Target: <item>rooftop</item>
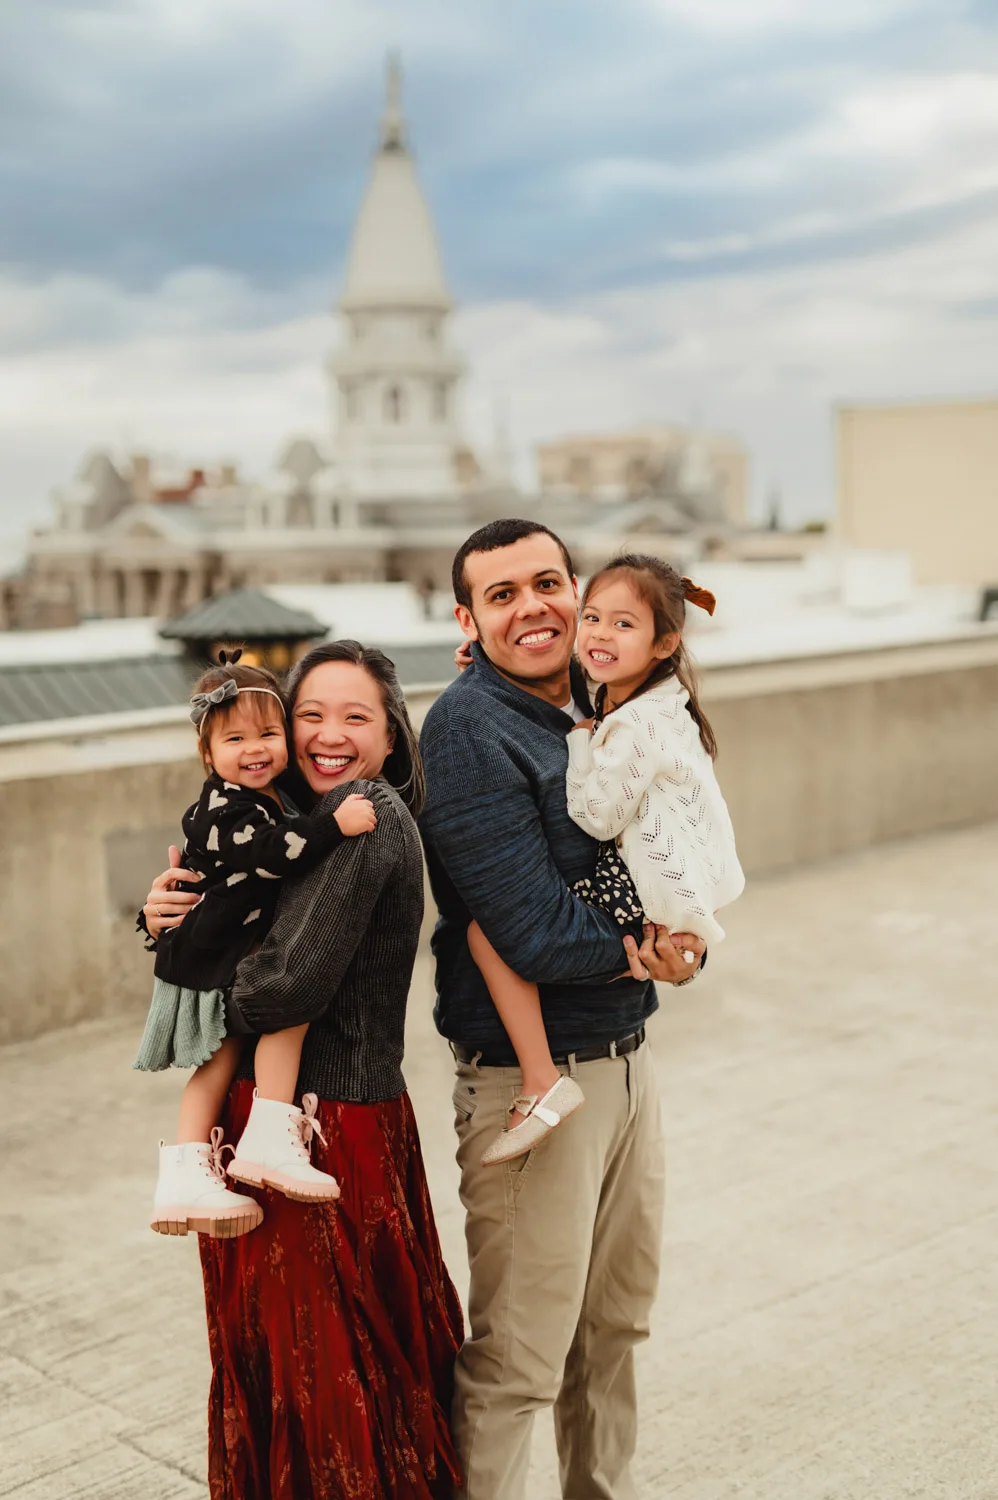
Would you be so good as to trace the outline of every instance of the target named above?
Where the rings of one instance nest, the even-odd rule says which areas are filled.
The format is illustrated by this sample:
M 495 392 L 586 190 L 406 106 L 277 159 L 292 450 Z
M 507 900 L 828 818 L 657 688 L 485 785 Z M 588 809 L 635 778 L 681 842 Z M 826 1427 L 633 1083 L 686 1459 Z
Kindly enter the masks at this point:
M 159 634 L 161 621 L 149 618 L 89 620 L 75 627 L 44 630 L 0 630 L 0 670 L 36 664 L 70 665 L 81 662 L 179 654 L 181 647 L 176 643 L 163 641 Z
M 670 1174 L 662 1284 L 650 1342 L 639 1351 L 640 1434 L 635 1477 L 643 1494 L 675 1500 L 903 1500 L 915 1496 L 984 1500 L 995 1475 L 993 1310 L 998 1301 L 998 1180 L 994 1171 L 995 980 L 998 946 L 991 893 L 998 885 L 998 826 L 991 826 L 887 847 L 753 883 L 725 920 L 729 935 L 696 985 L 667 995 L 650 1029 L 662 1091 Z M 18 1142 L 5 1167 L 12 1202 L 2 1246 L 6 1306 L 0 1339 L 7 1375 L 3 1424 L 18 1436 L 4 1462 L 6 1490 L 33 1496 L 83 1495 L 205 1500 L 205 1410 L 209 1373 L 197 1254 L 193 1239 L 163 1242 L 145 1229 L 158 1140 L 174 1127 L 182 1074 L 138 1075 L 130 1068 L 142 1015 L 131 1021 L 92 1024 L 0 1050 L 0 1129 Z M 420 957 L 411 998 L 405 1064 L 446 1261 L 463 1296 L 467 1265 L 450 1119 L 451 1057 L 432 1029 L 430 965 Z M 539 1420 L 529 1487 L 534 1500 L 557 1500 L 550 1418 Z M 25 1129 L 45 1098 L 47 1129 Z M 932 893 L 949 895 L 943 924 Z
M 156 655 L 105 661 L 83 661 L 0 667 L 0 728 L 28 724 L 170 707 L 186 703 L 198 668 L 178 656 Z
M 896 648 L 998 637 L 998 619 L 982 624 L 976 620 L 977 590 L 912 587 L 904 558 L 854 553 L 844 559 L 820 553 L 805 563 L 707 564 L 695 568 L 696 581 L 716 593 L 719 605 L 713 619 L 691 607 L 688 624 L 691 653 L 705 671 L 875 653 Z M 149 619 L 91 621 L 67 630 L 0 632 L 0 727 L 69 717 L 63 705 L 73 703 L 79 713 L 128 712 L 187 701 L 189 670 L 177 660 L 181 645 L 160 635 L 161 622 Z M 454 675 L 453 652 L 461 637 L 447 598 L 440 594 L 426 603 L 408 583 L 288 584 L 230 594 L 197 606 L 184 619 L 200 639 L 245 639 L 268 623 L 302 637 L 347 636 L 381 647 L 394 660 L 405 688 L 445 685 Z M 248 603 L 245 617 L 236 615 L 234 604 Z
M 244 588 L 233 590 L 205 599 L 188 610 L 160 625 L 159 632 L 163 638 L 191 642 L 207 642 L 230 639 L 234 641 L 311 640 L 326 634 L 326 626 L 308 611 L 289 607 L 268 593 L 258 589 Z

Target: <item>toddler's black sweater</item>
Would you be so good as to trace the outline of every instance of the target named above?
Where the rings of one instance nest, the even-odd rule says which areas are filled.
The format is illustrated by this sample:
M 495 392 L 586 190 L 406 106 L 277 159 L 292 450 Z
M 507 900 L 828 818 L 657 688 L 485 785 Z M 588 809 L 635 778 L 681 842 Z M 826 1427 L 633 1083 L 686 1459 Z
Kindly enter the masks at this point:
M 178 888 L 196 891 L 204 897 L 179 926 L 163 931 L 156 948 L 155 976 L 167 982 L 198 990 L 229 989 L 238 964 L 269 931 L 283 878 L 307 872 L 344 837 L 330 810 L 309 816 L 287 815 L 276 801 L 264 794 L 224 781 L 213 772 L 205 782 L 199 799 L 183 815 L 183 867 L 198 871 L 205 877 L 197 884 L 183 884 Z

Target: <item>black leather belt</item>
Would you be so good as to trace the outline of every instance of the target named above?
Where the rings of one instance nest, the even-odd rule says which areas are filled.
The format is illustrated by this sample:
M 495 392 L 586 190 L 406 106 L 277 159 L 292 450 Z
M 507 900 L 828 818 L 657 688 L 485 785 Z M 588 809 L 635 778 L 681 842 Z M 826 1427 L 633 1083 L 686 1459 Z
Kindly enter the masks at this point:
M 620 1039 L 576 1050 L 572 1055 L 576 1064 L 627 1055 L 641 1046 L 645 1039 L 645 1029 L 643 1025 L 639 1030 Z M 515 1056 L 512 1062 L 508 1060 L 509 1056 L 501 1058 L 482 1050 L 452 1041 L 450 1045 L 455 1058 L 461 1064 L 470 1065 L 476 1062 L 483 1067 L 497 1067 L 516 1066 Z M 553 1055 L 553 1062 L 562 1067 L 569 1064 L 568 1054 Z

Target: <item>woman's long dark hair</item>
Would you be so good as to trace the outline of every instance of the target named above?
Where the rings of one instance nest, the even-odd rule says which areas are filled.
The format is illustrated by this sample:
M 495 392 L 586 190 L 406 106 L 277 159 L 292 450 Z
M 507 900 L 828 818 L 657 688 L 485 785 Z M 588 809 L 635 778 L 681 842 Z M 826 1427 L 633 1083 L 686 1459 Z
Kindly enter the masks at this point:
M 290 671 L 285 687 L 291 731 L 295 706 L 303 681 L 314 668 L 330 662 L 345 662 L 363 667 L 377 684 L 388 722 L 391 747 L 382 771 L 384 777 L 395 789 L 414 817 L 421 811 L 425 800 L 425 778 L 416 734 L 411 724 L 394 663 L 378 648 L 365 646 L 355 640 L 343 639 L 318 645 L 309 650 Z
M 686 598 L 701 595 L 709 600 L 708 608 L 714 607 L 712 597 L 695 588 L 664 561 L 649 555 L 622 552 L 589 578 L 582 600 L 582 611 L 598 585 L 614 575 L 624 574 L 642 600 L 652 610 L 655 643 L 676 632 L 680 637 L 676 650 L 668 657 L 657 663 L 630 698 L 634 699 L 658 683 L 675 676 L 688 693 L 688 710 L 697 725 L 704 750 L 714 759 L 717 754 L 717 740 L 699 701 L 698 681 L 682 637 L 686 616 Z M 605 695 L 601 694 L 599 708 Z

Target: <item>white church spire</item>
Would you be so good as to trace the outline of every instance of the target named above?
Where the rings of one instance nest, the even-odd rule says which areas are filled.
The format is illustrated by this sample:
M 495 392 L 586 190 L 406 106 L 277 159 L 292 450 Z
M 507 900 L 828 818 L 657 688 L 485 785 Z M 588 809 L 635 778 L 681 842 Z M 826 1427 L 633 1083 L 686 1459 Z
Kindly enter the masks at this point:
M 430 210 L 419 183 L 409 147 L 401 97 L 401 68 L 396 56 L 388 59 L 385 103 L 371 173 L 354 230 L 339 307 L 343 317 L 344 344 L 331 361 L 337 426 L 336 459 L 344 482 L 358 499 L 401 499 L 443 497 L 456 491 L 455 451 L 461 444 L 455 409 L 455 389 L 464 365 L 446 346 L 446 323 L 451 304 Z
M 380 150 L 385 151 L 405 149 L 405 124 L 402 112 L 401 97 L 402 77 L 401 64 L 397 53 L 393 52 L 388 55 L 386 67 L 386 101 L 381 123 Z
M 344 312 L 375 306 L 433 307 L 445 312 L 451 305 L 431 214 L 416 174 L 414 161 L 406 143 L 406 130 L 401 101 L 401 68 L 396 56 L 388 60 L 386 100 L 373 167 L 354 231 L 340 305 Z

